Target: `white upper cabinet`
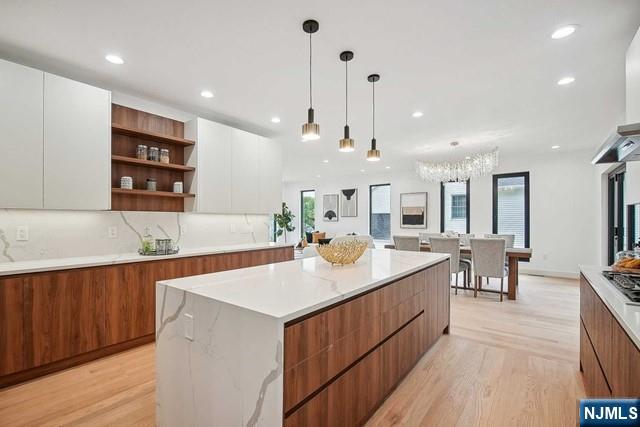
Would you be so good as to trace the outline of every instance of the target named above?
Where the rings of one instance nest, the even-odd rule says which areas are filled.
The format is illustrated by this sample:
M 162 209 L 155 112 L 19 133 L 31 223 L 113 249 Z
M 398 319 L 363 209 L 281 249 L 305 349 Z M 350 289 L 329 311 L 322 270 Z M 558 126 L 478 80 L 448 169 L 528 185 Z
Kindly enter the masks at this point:
M 186 201 L 186 210 L 199 212 L 245 214 L 268 214 L 281 211 L 282 185 L 281 181 L 282 155 L 279 144 L 266 138 L 221 124 L 199 118 L 185 123 L 185 138 L 196 140 L 195 147 L 186 149 L 187 165 L 196 167 L 195 172 L 186 174 L 185 178 L 187 191 L 197 194 L 194 201 Z
M 45 73 L 44 78 L 44 209 L 106 210 L 110 208 L 111 192 L 111 100 L 110 92 L 65 78 Z
M 231 180 L 232 184 L 231 205 L 232 213 L 258 213 L 260 209 L 260 175 L 259 162 L 260 150 L 259 143 L 260 137 L 256 135 L 237 129 L 232 129 L 231 136 Z
M 185 124 L 185 138 L 196 141 L 196 145 L 185 150 L 188 165 L 196 168 L 195 172 L 186 174 L 185 179 L 188 192 L 197 193 L 195 198 L 186 200 L 186 209 L 199 212 L 231 213 L 231 128 L 208 120 L 197 118 Z
M 42 208 L 43 200 L 43 73 L 44 72 L 5 61 L 0 59 L 0 208 Z

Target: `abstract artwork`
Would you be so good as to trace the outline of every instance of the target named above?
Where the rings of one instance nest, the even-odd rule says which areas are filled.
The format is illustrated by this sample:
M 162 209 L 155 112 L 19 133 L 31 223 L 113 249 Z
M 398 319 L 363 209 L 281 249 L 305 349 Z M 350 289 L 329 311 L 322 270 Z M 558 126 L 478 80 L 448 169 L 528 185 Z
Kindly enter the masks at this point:
M 427 228 L 427 192 L 420 192 L 418 193 L 404 193 L 400 195 L 401 218 L 401 222 L 400 224 L 401 228 Z
M 338 207 L 339 201 L 338 203 L 339 198 L 338 194 L 327 194 L 323 196 L 323 220 L 329 222 L 338 222 Z
M 357 211 L 358 193 L 357 189 L 354 188 L 350 189 L 345 189 L 341 190 L 340 195 L 341 217 L 357 217 Z

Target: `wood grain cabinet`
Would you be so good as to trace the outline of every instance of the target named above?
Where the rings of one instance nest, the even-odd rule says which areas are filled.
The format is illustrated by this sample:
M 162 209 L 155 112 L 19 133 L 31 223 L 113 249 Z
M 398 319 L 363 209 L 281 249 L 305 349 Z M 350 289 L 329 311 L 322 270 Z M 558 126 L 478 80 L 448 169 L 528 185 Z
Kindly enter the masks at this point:
M 586 392 L 589 397 L 635 397 L 640 396 L 640 352 L 583 275 L 580 277 L 580 308 L 581 320 L 580 363 L 585 385 Z
M 386 397 L 412 368 L 418 360 L 442 334 L 448 332 L 449 312 L 444 306 L 449 304 L 449 261 L 441 263 L 334 306 L 292 321 L 285 325 L 284 338 L 284 398 L 285 426 L 362 426 Z
M 0 278 L 0 388 L 155 340 L 155 285 L 157 281 L 227 270 L 293 259 L 293 247 L 282 247 L 249 251 L 163 260 L 20 275 Z

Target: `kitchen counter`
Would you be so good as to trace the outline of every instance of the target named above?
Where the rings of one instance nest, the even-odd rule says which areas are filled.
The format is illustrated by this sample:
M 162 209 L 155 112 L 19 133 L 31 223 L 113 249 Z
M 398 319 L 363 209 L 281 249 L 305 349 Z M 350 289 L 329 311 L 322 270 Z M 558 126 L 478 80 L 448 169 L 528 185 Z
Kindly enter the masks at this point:
M 600 298 L 636 346 L 640 349 L 640 306 L 626 304 L 629 300 L 604 277 L 600 272 L 611 269 L 606 267 L 580 265 L 580 270 Z
M 332 266 L 319 257 L 300 259 L 274 264 L 158 282 L 156 288 L 156 360 L 157 383 L 156 421 L 158 426 L 183 425 L 203 426 L 208 425 L 282 426 L 285 419 L 286 378 L 296 374 L 286 369 L 285 354 L 291 364 L 291 352 L 310 346 L 308 339 L 316 339 L 322 332 L 310 326 L 297 329 L 291 325 L 313 322 L 325 313 L 335 327 L 329 327 L 333 338 L 358 325 L 365 330 L 379 324 L 389 330 L 386 339 L 382 336 L 347 362 L 345 369 L 375 362 L 381 351 L 406 343 L 411 349 L 397 350 L 408 359 L 395 372 L 410 368 L 424 351 L 444 332 L 449 330 L 449 255 L 441 254 L 370 249 L 353 265 Z M 369 321 L 343 315 L 328 315 L 336 310 L 367 311 Z M 320 351 L 342 351 L 340 346 L 352 340 L 345 336 L 345 340 L 337 341 Z M 440 305 L 436 307 L 436 285 L 440 287 Z M 293 386 L 309 382 L 288 380 Z M 340 376 L 349 376 L 351 371 L 341 371 Z M 383 334 L 375 327 L 370 333 Z M 312 329 L 318 332 L 304 338 Z M 298 410 L 289 420 L 302 413 Z
M 0 276 L 4 276 L 40 272 L 102 266 L 150 261 L 219 254 L 283 247 L 290 247 L 294 244 L 288 244 L 268 242 L 262 243 L 252 243 L 181 249 L 179 254 L 155 256 L 143 256 L 137 253 L 132 253 L 51 259 L 47 259 L 0 263 Z

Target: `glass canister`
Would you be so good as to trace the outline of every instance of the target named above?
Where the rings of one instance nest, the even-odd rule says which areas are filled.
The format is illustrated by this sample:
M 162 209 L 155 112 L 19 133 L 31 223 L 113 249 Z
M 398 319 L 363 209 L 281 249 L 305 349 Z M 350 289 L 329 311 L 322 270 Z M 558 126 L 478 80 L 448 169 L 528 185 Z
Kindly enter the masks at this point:
M 169 150 L 167 149 L 161 149 L 160 152 L 160 162 L 163 163 L 167 164 L 170 163 Z
M 159 148 L 157 147 L 149 147 L 148 152 L 148 160 L 153 161 L 159 161 L 160 159 Z
M 148 146 L 140 144 L 142 145 L 138 145 L 136 151 L 136 158 L 139 159 L 143 160 L 147 160 L 147 147 Z
M 122 176 L 120 182 L 120 188 L 129 190 L 133 189 L 133 178 L 130 176 Z
M 157 189 L 157 187 L 156 180 L 152 178 L 148 178 L 146 181 L 146 189 L 149 191 L 156 191 Z

